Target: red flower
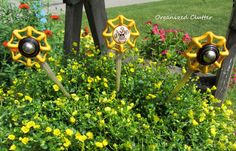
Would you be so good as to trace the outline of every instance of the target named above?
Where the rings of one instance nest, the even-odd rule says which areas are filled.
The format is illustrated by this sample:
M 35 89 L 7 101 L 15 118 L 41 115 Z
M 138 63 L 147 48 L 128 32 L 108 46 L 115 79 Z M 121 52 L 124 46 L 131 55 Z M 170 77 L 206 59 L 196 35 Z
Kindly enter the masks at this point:
M 18 48 L 11 48 L 11 51 L 14 52 L 18 52 Z
M 84 28 L 84 32 L 82 34 L 83 37 L 87 36 L 89 33 L 89 28 L 87 26 Z
M 7 47 L 8 43 L 9 42 L 5 41 L 1 44 L 5 47 Z
M 184 43 L 185 42 L 190 42 L 191 40 L 191 38 L 188 33 L 185 33 L 182 39 Z
M 20 9 L 29 9 L 31 7 L 27 4 L 23 3 L 22 2 L 19 6 Z
M 151 21 L 147 21 L 146 23 L 145 21 L 145 24 L 150 25 L 153 23 Z
M 158 24 L 154 24 L 152 29 L 152 33 L 155 34 L 159 34 Z
M 163 55 L 166 55 L 168 52 L 168 50 L 164 50 L 160 53 Z
M 54 20 L 58 20 L 60 17 L 57 15 L 51 15 L 50 18 Z
M 48 36 L 52 36 L 52 31 L 47 29 L 43 31 L 45 32 L 44 33 Z

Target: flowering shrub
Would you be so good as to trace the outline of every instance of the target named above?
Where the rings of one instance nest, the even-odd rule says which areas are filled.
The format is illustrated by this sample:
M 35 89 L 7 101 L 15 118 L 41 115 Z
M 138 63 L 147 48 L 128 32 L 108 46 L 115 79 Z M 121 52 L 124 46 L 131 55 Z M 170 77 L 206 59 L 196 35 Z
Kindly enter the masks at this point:
M 166 102 L 166 99 L 180 77 L 169 73 L 164 64 L 158 64 L 152 61 L 147 63 L 141 56 L 134 60 L 126 61 L 126 58 L 132 58 L 133 53 L 128 53 L 124 59 L 124 64 L 122 67 L 121 91 L 119 93 L 115 92 L 115 65 L 114 60 L 115 54 L 111 53 L 98 58 L 99 51 L 95 49 L 92 43 L 92 39 L 89 34 L 82 38 L 80 54 L 77 59 L 68 59 L 65 67 L 62 61 L 61 48 L 53 52 L 48 60 L 58 78 L 70 93 L 72 98 L 65 98 L 57 86 L 49 79 L 45 73 L 38 65 L 33 69 L 27 69 L 19 71 L 17 79 L 15 77 L 11 86 L 4 84 L 0 86 L 0 127 L 1 131 L 0 136 L 0 145 L 2 150 L 94 150 L 98 149 L 110 150 L 215 150 L 236 149 L 234 130 L 235 130 L 235 120 L 231 118 L 233 112 L 231 109 L 231 102 L 227 101 L 220 107 L 213 105 L 219 101 L 210 94 L 211 90 L 215 90 L 215 86 L 206 93 L 202 95 L 193 82 L 197 79 L 192 79 L 176 97 L 170 102 Z
M 191 38 L 188 33 L 183 32 L 185 31 L 180 30 L 170 29 L 165 30 L 167 29 L 160 28 L 160 25 L 156 24 L 154 24 L 150 21 L 149 21 L 145 23 L 147 26 L 147 32 L 146 36 L 144 40 L 144 43 L 141 48 L 141 54 L 145 56 L 145 58 L 157 61 L 167 62 L 165 63 L 170 64 L 175 64 L 183 66 L 185 63 L 185 59 L 184 61 L 182 55 L 181 57 L 182 52 L 186 50 L 187 46 L 191 40 Z

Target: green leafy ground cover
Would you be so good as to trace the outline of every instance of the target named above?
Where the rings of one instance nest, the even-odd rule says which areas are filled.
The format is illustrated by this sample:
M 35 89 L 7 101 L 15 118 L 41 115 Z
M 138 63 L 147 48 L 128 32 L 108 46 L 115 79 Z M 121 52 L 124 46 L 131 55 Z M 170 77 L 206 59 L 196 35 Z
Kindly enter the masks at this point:
M 64 60 L 62 43 L 63 39 L 63 18 L 57 19 L 51 15 L 35 17 L 35 11 L 40 11 L 40 7 L 32 8 L 33 2 L 28 1 L 30 9 L 9 8 L 9 4 L 4 6 L 5 13 L 2 26 L 13 25 L 12 28 L 1 28 L 3 42 L 8 40 L 13 28 L 21 28 L 29 24 L 40 30 L 44 30 L 52 47 L 48 61 L 53 70 L 71 95 L 71 99 L 64 97 L 58 87 L 47 76 L 45 72 L 37 65 L 33 68 L 27 68 L 11 61 L 7 48 L 1 45 L 1 65 L 0 106 L 0 150 L 7 150 L 72 150 L 236 150 L 235 123 L 232 101 L 228 100 L 220 107 L 216 105 L 219 101 L 210 93 L 217 88 L 209 88 L 206 93 L 200 93 L 195 84 L 198 78 L 191 79 L 187 85 L 170 101 L 165 101 L 181 77 L 181 73 L 173 75 L 166 66 L 171 62 L 175 62 L 176 57 L 169 57 L 163 53 L 158 60 L 146 61 L 139 48 L 127 52 L 123 59 L 121 89 L 118 94 L 115 90 L 115 53 L 109 53 L 103 56 L 99 55 L 100 50 L 95 49 L 90 33 L 83 29 L 80 53 L 72 51 L 74 57 Z M 7 17 L 21 14 L 16 20 L 12 20 Z M 181 40 L 185 33 L 179 33 L 176 40 Z M 171 42 L 172 38 L 167 36 L 165 40 Z M 42 23 L 42 18 L 46 18 L 48 22 Z M 154 37 L 158 42 L 161 37 Z M 181 48 L 187 47 L 182 43 Z M 25 18 L 25 22 L 20 21 Z M 129 62 L 125 61 L 129 57 Z

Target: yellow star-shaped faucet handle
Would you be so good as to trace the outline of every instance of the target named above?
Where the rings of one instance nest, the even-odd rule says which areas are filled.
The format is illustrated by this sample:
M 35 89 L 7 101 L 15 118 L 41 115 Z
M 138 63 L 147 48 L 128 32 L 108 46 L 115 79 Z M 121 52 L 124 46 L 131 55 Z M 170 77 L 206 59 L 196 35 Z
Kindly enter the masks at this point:
M 225 57 L 229 55 L 229 51 L 226 47 L 226 40 L 224 37 L 215 35 L 211 32 L 209 31 L 202 35 L 201 36 L 192 38 L 192 42 L 190 46 L 186 52 L 185 51 L 184 55 L 188 60 L 188 65 L 190 69 L 191 70 L 195 71 L 199 71 L 203 73 L 207 73 L 215 69 L 216 68 L 220 68 L 223 61 Z
M 138 31 L 134 20 L 125 18 L 123 15 L 120 15 L 116 17 L 117 18 L 107 20 L 107 24 L 106 27 L 103 33 L 103 36 L 105 40 L 106 44 L 109 49 L 111 49 L 115 50 L 120 53 L 124 53 L 126 49 L 126 44 L 128 44 L 131 48 L 135 47 L 135 45 L 137 38 L 140 34 L 139 31 Z
M 7 45 L 7 47 L 9 47 L 14 61 L 20 62 L 29 67 L 31 67 L 37 63 L 35 62 L 40 62 L 42 63 L 46 61 L 46 57 L 51 48 L 47 41 L 47 37 L 45 33 L 38 31 L 32 27 L 30 26 L 27 27 L 23 29 L 17 29 L 13 31 L 12 36 L 10 40 Z

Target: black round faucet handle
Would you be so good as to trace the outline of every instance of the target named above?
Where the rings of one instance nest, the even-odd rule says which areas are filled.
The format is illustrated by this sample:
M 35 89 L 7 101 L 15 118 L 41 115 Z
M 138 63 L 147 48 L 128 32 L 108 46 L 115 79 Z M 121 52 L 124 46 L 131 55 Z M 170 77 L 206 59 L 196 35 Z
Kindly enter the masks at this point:
M 33 38 L 29 37 L 25 37 L 27 38 L 24 38 L 19 41 L 19 45 L 18 47 L 19 51 L 24 57 L 31 58 L 36 57 L 40 51 L 40 46 L 38 41 Z
M 214 63 L 216 61 L 217 61 L 220 55 L 218 47 L 212 44 L 208 44 L 206 45 L 205 45 L 201 48 L 199 50 L 197 54 L 197 58 L 198 62 L 202 65 L 210 65 Z

